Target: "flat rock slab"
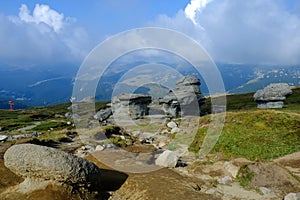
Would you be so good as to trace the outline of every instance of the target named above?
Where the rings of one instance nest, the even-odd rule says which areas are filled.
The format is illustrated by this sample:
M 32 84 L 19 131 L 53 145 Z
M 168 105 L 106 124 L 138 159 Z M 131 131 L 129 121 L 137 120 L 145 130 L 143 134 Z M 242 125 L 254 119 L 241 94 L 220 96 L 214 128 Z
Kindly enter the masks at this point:
M 47 180 L 52 180 L 69 184 L 87 184 L 100 185 L 100 169 L 94 164 L 81 158 L 75 156 L 67 153 L 60 150 L 48 147 L 31 144 L 19 144 L 11 147 L 5 152 L 4 157 L 4 163 L 6 167 L 16 174 L 24 178 L 35 178 Z

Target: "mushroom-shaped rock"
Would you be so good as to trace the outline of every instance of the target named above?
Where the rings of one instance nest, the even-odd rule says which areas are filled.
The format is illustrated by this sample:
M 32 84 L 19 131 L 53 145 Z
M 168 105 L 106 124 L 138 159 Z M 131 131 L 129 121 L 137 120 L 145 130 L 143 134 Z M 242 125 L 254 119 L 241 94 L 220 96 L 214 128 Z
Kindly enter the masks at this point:
M 287 83 L 274 83 L 276 84 L 271 84 L 261 90 L 258 90 L 253 96 L 258 105 L 256 106 L 259 108 L 282 108 L 287 95 L 291 95 L 292 93 L 292 91 Z
M 75 156 L 67 153 L 60 150 L 48 147 L 31 144 L 19 144 L 11 147 L 5 152 L 4 157 L 4 163 L 6 167 L 16 174 L 25 178 L 42 179 L 47 180 L 51 180 L 68 184 L 73 185 L 87 185 L 92 184 L 95 186 L 100 186 L 100 169 L 94 164 L 81 158 Z

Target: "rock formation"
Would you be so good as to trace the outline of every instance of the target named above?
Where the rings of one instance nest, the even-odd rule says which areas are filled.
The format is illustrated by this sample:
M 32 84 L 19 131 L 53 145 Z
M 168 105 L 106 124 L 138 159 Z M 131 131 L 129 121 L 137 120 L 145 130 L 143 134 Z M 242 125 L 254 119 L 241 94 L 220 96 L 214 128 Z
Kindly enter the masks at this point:
M 18 175 L 26 179 L 51 180 L 60 183 L 65 183 L 69 185 L 89 185 L 91 184 L 100 186 L 99 178 L 100 176 L 100 170 L 97 166 L 90 162 L 83 159 L 59 150 L 53 148 L 31 144 L 21 144 L 19 145 L 15 145 L 11 147 L 5 152 L 4 157 L 5 166 L 13 172 Z
M 292 94 L 292 90 L 291 90 L 289 85 L 285 83 L 278 83 L 274 84 L 271 84 L 261 90 L 259 90 L 253 95 L 254 99 L 257 103 L 257 107 L 260 108 L 282 108 L 286 99 L 286 95 L 287 96 Z
M 140 119 L 149 114 L 149 110 L 148 106 L 151 102 L 151 96 L 142 94 L 123 94 L 113 97 L 112 102 L 112 107 L 115 119 L 124 116 L 125 118 L 129 116 L 132 119 Z
M 200 81 L 196 75 L 189 75 L 183 77 L 176 82 L 176 87 L 172 90 L 171 90 L 167 96 L 160 100 L 160 104 L 162 105 L 164 111 L 168 114 L 175 117 L 180 115 L 199 115 L 200 113 L 200 105 L 201 105 L 205 103 L 205 99 L 199 88 L 200 84 L 201 84 Z

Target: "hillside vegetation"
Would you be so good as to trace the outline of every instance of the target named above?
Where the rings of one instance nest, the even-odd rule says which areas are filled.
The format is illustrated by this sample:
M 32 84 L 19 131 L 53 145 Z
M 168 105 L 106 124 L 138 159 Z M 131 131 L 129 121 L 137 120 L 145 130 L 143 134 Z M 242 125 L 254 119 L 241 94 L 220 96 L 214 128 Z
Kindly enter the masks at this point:
M 282 156 L 293 152 L 300 151 L 300 88 L 293 88 L 293 94 L 287 100 L 284 109 L 260 110 L 256 108 L 256 104 L 253 99 L 253 93 L 246 94 L 232 95 L 227 95 L 227 111 L 226 122 L 222 133 L 212 153 L 221 152 L 224 159 L 229 159 L 239 157 L 244 157 L 251 160 L 268 160 Z M 68 128 L 70 130 L 75 128 L 67 124 L 69 120 L 64 117 L 65 113 L 71 111 L 67 109 L 71 103 L 45 107 L 36 107 L 13 111 L 5 110 L 0 110 L 0 125 L 2 134 L 18 134 L 20 129 L 24 127 L 32 126 L 27 132 L 37 131 L 47 134 L 40 138 L 59 139 L 65 137 L 65 133 L 61 130 Z M 207 125 L 210 121 L 210 116 L 209 114 L 200 118 L 200 127 L 196 136 L 190 147 L 191 151 L 197 152 L 202 144 L 207 131 Z M 210 100 L 208 97 L 207 104 L 202 107 L 202 111 L 209 113 L 210 109 Z M 96 105 L 96 109 L 104 108 L 107 104 L 98 102 Z

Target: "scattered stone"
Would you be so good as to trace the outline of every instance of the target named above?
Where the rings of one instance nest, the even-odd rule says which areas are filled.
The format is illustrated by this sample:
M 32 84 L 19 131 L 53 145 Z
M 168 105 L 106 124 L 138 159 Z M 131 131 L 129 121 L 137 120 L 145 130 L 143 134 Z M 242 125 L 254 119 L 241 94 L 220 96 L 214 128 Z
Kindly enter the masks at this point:
M 110 108 L 105 108 L 107 109 L 103 109 L 99 111 L 94 115 L 94 119 L 99 120 L 101 122 L 102 122 L 108 119 L 112 114 L 112 109 Z
M 105 148 L 105 146 L 101 145 L 97 145 L 95 149 L 95 151 L 103 151 Z
M 225 162 L 223 166 L 224 166 L 225 170 L 227 170 L 233 178 L 236 178 L 238 174 L 240 167 L 239 167 L 235 165 L 231 162 Z
M 32 133 L 32 137 L 38 137 L 38 133 L 39 132 L 35 131 Z
M 163 129 L 161 133 L 163 134 L 165 134 L 169 133 L 169 131 L 165 129 L 164 130 Z
M 121 135 L 120 138 L 120 139 L 125 140 L 126 139 L 125 136 Z
M 161 153 L 157 159 L 156 158 L 155 164 L 160 166 L 172 168 L 175 168 L 176 165 L 178 160 L 178 157 L 176 153 L 172 151 L 168 150 L 164 151 L 162 154 Z
M 69 121 L 68 120 L 67 125 L 71 125 L 73 123 Z
M 173 128 L 178 127 L 176 123 L 172 121 L 168 123 L 167 122 L 167 127 L 172 129 Z
M 97 166 L 90 162 L 83 159 L 59 150 L 53 148 L 31 144 L 19 144 L 11 147 L 5 152 L 4 157 L 4 163 L 6 167 L 16 174 L 24 178 L 31 178 L 36 179 L 51 180 L 55 181 L 69 184 L 84 185 L 88 185 L 92 183 L 95 185 L 99 185 L 100 170 Z
M 73 113 L 71 112 L 67 112 L 65 115 L 65 116 L 67 119 L 71 119 L 73 115 Z
M 265 187 L 259 187 L 259 189 L 263 194 L 264 195 L 269 195 L 272 191 L 269 189 Z
M 218 179 L 218 183 L 221 184 L 225 185 L 229 184 L 233 181 L 231 177 L 230 176 L 226 176 L 220 179 Z
M 282 108 L 286 99 L 286 95 L 287 96 L 292 94 L 292 91 L 290 87 L 287 83 L 277 83 L 275 84 L 271 84 L 261 90 L 259 90 L 253 95 L 254 99 L 257 103 L 257 107 L 260 108 Z
M 291 193 L 287 194 L 284 198 L 284 200 L 300 200 L 300 193 Z
M 8 137 L 7 135 L 0 135 L 0 141 L 3 142 L 1 141 L 5 141 L 9 138 Z
M 179 129 L 181 128 L 176 127 L 172 128 L 171 132 L 172 134 L 177 133 L 181 130 Z

